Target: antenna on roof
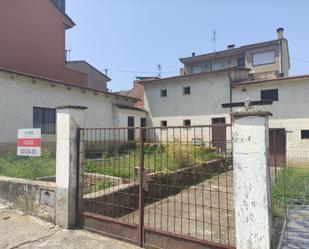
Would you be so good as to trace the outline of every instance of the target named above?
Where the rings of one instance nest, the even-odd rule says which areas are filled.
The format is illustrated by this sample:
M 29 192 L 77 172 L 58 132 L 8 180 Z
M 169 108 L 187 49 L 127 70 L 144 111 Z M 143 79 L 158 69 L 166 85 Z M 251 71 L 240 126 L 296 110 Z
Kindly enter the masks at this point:
M 107 73 L 108 75 L 108 69 L 106 69 L 108 68 L 104 69 L 105 75 L 108 76 Z
M 213 40 L 212 38 L 213 43 L 214 53 L 216 52 L 216 30 L 213 30 Z
M 157 73 L 158 78 L 161 78 L 162 66 L 163 65 L 159 64 L 157 65 L 158 75 Z

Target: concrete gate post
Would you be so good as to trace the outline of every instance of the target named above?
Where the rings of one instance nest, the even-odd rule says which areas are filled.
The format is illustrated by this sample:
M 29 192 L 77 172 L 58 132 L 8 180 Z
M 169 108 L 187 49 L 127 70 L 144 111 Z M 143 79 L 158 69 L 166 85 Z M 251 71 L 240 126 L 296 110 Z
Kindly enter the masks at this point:
M 234 176 L 235 206 L 236 249 L 271 249 L 272 222 L 271 207 L 270 176 L 270 169 L 268 163 L 269 132 L 268 119 L 271 113 L 251 109 L 233 113 L 233 154 Z
M 75 226 L 76 220 L 76 197 L 77 180 L 78 154 L 77 142 L 78 132 L 78 128 L 83 128 L 85 123 L 85 111 L 86 107 L 78 106 L 60 106 L 56 108 L 57 110 L 57 127 L 56 132 L 57 136 L 56 161 L 56 224 L 65 228 L 71 228 Z

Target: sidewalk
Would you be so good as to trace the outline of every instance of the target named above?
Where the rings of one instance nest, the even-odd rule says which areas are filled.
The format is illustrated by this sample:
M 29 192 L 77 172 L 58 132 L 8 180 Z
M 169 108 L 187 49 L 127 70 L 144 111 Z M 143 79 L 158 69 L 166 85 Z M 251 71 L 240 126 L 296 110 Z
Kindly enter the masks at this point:
M 138 247 L 106 237 L 98 235 L 82 230 L 66 230 L 58 227 L 52 224 L 31 216 L 25 215 L 15 210 L 9 209 L 0 205 L 0 249 L 40 249 L 73 249 L 77 248 L 88 249 L 138 249 Z

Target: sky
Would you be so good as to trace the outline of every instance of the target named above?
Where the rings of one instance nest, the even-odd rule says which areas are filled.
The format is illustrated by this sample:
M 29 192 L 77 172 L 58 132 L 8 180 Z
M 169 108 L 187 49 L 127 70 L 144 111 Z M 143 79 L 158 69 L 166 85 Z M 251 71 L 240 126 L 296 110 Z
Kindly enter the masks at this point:
M 276 28 L 281 27 L 285 28 L 284 35 L 289 42 L 291 64 L 290 75 L 309 74 L 309 1 L 303 0 L 209 0 L 67 0 L 67 12 L 77 25 L 67 32 L 66 43 L 66 48 L 71 50 L 70 55 L 70 60 L 85 60 L 103 72 L 107 69 L 107 74 L 112 79 L 107 86 L 113 91 L 130 89 L 136 76 L 158 76 L 158 65 L 161 65 L 161 77 L 167 77 L 179 74 L 179 70 L 182 66 L 178 58 L 189 57 L 193 51 L 198 55 L 214 51 L 213 31 L 216 30 L 216 51 L 224 50 L 229 43 L 237 46 L 277 39 Z

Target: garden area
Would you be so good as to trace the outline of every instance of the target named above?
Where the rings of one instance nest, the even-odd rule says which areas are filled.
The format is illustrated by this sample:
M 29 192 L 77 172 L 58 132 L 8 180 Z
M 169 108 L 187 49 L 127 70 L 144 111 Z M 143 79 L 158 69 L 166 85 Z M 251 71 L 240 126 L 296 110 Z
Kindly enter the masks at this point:
M 274 182 L 272 186 L 273 213 L 274 217 L 284 217 L 286 208 L 298 203 L 303 204 L 309 204 L 309 168 L 303 167 L 287 167 L 287 166 L 279 171 Z
M 0 176 L 4 176 L 27 179 L 31 180 L 35 180 L 40 177 L 54 176 L 56 172 L 56 160 L 54 155 L 49 151 L 43 148 L 41 157 L 21 157 L 16 155 L 16 151 L 11 151 L 4 155 L 0 156 Z
M 145 143 L 144 148 L 144 165 L 146 172 L 150 173 L 153 172 L 162 172 L 166 173 L 170 172 L 174 172 L 179 169 L 202 164 L 212 159 L 220 158 L 221 156 L 214 147 L 208 147 L 185 144 L 180 145 L 175 143 L 162 144 L 154 143 Z M 93 173 L 111 176 L 124 178 L 129 180 L 135 177 L 136 169 L 140 164 L 140 148 L 138 144 L 134 144 L 124 148 L 120 146 L 112 146 L 109 150 L 97 157 L 93 158 L 96 152 L 89 150 L 85 152 L 85 171 L 88 173 Z

